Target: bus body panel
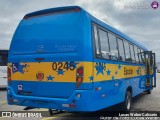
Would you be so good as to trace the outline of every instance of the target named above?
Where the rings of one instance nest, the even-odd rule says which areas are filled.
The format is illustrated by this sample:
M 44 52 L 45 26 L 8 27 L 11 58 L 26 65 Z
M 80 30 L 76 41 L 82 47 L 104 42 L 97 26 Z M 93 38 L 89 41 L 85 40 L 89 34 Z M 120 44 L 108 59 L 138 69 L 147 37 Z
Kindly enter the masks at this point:
M 137 95 L 146 90 L 145 83 L 145 65 L 126 62 L 115 61 L 109 60 L 103 60 L 95 58 L 94 53 L 94 43 L 92 27 L 93 22 L 104 27 L 109 30 L 125 38 L 129 41 L 134 43 L 146 50 L 147 49 L 110 26 L 105 24 L 92 16 L 85 11 L 81 9 L 81 11 L 74 13 L 61 14 L 48 16 L 39 17 L 28 19 L 30 23 L 27 23 L 27 20 L 22 20 L 19 26 L 16 31 L 11 44 L 11 50 L 9 56 L 9 62 L 8 66 L 12 71 L 12 78 L 11 83 L 8 87 L 7 98 L 10 105 L 17 105 L 34 107 L 43 108 L 48 108 L 60 110 L 75 111 L 96 111 L 116 104 L 124 101 L 125 93 L 128 87 L 132 87 L 132 95 L 133 97 Z M 48 24 L 58 27 L 58 22 L 61 28 L 63 34 L 57 33 L 56 29 L 52 30 L 57 34 L 50 34 L 53 32 L 45 33 L 48 31 L 44 30 L 45 35 L 35 34 L 31 37 L 24 34 L 21 39 L 18 35 L 21 35 L 21 23 L 23 27 L 24 26 L 29 25 L 27 32 L 33 34 L 36 30 L 36 26 L 33 31 L 28 29 L 32 23 L 32 25 L 37 24 L 40 32 L 42 29 L 38 24 L 46 30 Z M 84 73 L 84 78 L 82 84 L 76 89 L 76 83 L 77 71 L 79 67 L 83 67 Z M 18 41 L 24 38 L 24 43 L 22 42 L 17 46 L 15 40 L 16 36 Z M 55 24 L 51 22 L 44 23 L 45 19 L 50 20 L 55 18 Z M 19 69 L 15 72 L 13 70 L 14 66 Z M 22 87 L 22 90 L 18 91 L 18 86 Z M 29 42 L 27 39 L 36 41 L 36 43 L 31 41 Z M 40 74 L 40 78 L 44 76 L 42 80 L 38 80 Z M 62 39 L 56 39 L 55 36 L 59 37 Z M 132 69 L 133 73 L 127 72 Z M 19 45 L 24 47 L 20 48 L 17 48 Z M 65 33 L 65 29 L 69 34 L 69 35 Z M 70 25 L 65 22 L 66 19 Z M 41 39 L 46 37 L 45 41 Z M 69 47 L 63 47 L 67 45 L 67 46 L 72 45 Z M 32 46 L 31 50 L 28 46 Z M 52 40 L 55 41 L 52 45 Z M 72 31 L 74 33 L 71 36 Z M 70 42 L 66 42 L 67 39 Z M 47 42 L 47 41 L 49 41 L 49 46 Z M 55 43 L 58 46 L 54 46 Z M 109 69 L 111 72 L 107 72 Z M 51 29 L 51 26 L 48 27 Z M 38 37 L 38 42 L 37 39 L 37 35 Z M 63 39 L 63 42 L 60 40 Z M 66 39 L 65 34 L 67 37 Z M 70 40 L 68 39 L 73 38 Z
M 88 56 L 84 56 L 85 49 L 87 49 L 89 53 L 92 52 L 91 45 L 91 35 L 86 34 L 91 30 L 87 27 L 90 27 L 89 20 L 83 12 L 73 12 L 69 13 L 38 17 L 26 20 L 22 20 L 17 29 L 13 37 L 10 49 L 9 58 L 9 62 L 8 67 L 12 70 L 11 79 L 11 84 L 9 84 L 17 95 L 21 95 L 54 98 L 67 98 L 77 89 L 92 89 L 92 82 L 89 77 L 93 74 L 93 66 L 84 61 L 84 58 L 90 59 L 93 58 L 92 54 Z M 77 77 L 77 70 L 82 66 L 84 70 L 83 77 L 83 81 L 79 87 L 76 87 Z M 83 42 L 87 40 L 89 42 Z
M 11 85 L 16 94 L 29 96 L 33 96 L 57 98 L 67 98 L 73 93 L 75 89 L 90 89 L 92 88 L 92 82 L 89 77 L 92 75 L 92 62 L 91 65 L 87 62 L 44 62 L 42 63 L 36 62 L 30 63 L 32 62 L 27 62 L 21 63 L 23 62 L 19 63 L 9 63 L 9 68 L 12 69 L 11 81 Z M 84 66 L 84 79 L 82 85 L 77 88 L 76 87 L 76 72 L 77 68 L 81 68 L 79 67 Z M 59 67 L 63 70 L 58 70 L 55 68 L 60 68 Z M 19 89 L 18 85 L 19 86 L 21 87 Z
M 66 99 L 62 98 L 53 98 L 43 97 L 29 96 L 19 95 L 15 94 L 15 93 L 12 87 L 8 87 L 8 91 L 9 89 L 10 93 L 8 93 L 8 96 L 9 104 L 14 105 L 14 104 L 24 106 L 28 106 L 42 108 L 48 108 L 60 110 L 75 111 L 83 111 L 81 112 L 88 111 L 95 111 L 111 106 L 124 101 L 124 97 L 125 93 L 123 92 L 127 89 L 126 82 L 127 84 L 127 80 L 126 79 L 122 79 L 120 80 L 116 80 L 116 82 L 121 82 L 121 85 L 118 87 L 117 88 L 113 87 L 115 83 L 115 81 L 109 80 L 107 80 L 105 84 L 100 82 L 94 82 L 95 87 L 96 86 L 101 86 L 102 87 L 101 90 L 95 90 L 96 87 L 92 90 L 76 90 L 71 94 L 69 98 Z M 144 85 L 143 83 L 141 87 L 139 84 L 139 81 L 137 81 L 136 91 L 135 88 L 133 92 L 133 97 L 144 91 Z M 129 86 L 131 86 L 135 84 L 135 78 L 129 78 L 131 79 L 127 79 L 130 81 L 128 85 Z M 80 94 L 81 96 L 79 99 L 76 94 Z M 69 105 L 76 105 L 73 107 L 69 107 Z M 143 79 L 144 81 L 143 77 L 139 77 L 143 80 L 141 81 L 144 82 Z M 10 97 L 9 99 L 9 95 L 12 95 L 12 100 Z M 77 102 L 73 104 L 73 100 Z M 140 78 L 138 77 L 137 77 L 138 79 Z M 106 94 L 105 96 L 103 95 Z

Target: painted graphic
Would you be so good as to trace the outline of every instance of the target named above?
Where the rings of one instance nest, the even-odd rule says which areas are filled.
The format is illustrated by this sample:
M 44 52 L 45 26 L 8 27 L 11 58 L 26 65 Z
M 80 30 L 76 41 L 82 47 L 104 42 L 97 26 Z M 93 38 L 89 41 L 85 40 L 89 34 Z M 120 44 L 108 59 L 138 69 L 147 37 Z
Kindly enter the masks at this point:
M 54 81 L 52 80 L 55 78 L 50 75 L 47 77 L 48 81 Z
M 39 71 L 36 75 L 37 80 L 42 81 L 44 78 L 44 73 L 40 72 Z
M 93 76 L 92 75 L 89 77 L 90 81 L 93 81 Z
M 117 64 L 113 64 L 94 62 L 95 63 L 91 62 L 45 62 L 37 63 L 31 62 L 29 63 L 13 63 L 8 65 L 12 70 L 12 77 L 11 75 L 12 80 L 34 81 L 45 82 L 76 82 L 76 80 L 77 74 L 76 76 L 77 69 L 83 66 L 84 68 L 84 77 L 83 82 L 95 82 L 100 81 L 115 80 L 125 78 L 129 78 L 138 76 L 145 75 L 145 67 L 143 66 L 136 66 Z
M 22 91 L 23 90 L 23 86 L 20 84 L 16 87 L 18 87 L 18 91 Z
M 24 72 L 28 72 L 29 70 L 29 64 L 27 63 L 21 63 L 23 64 L 17 63 L 12 63 L 12 73 L 20 72 L 20 73 L 24 74 Z
M 72 62 L 53 62 L 52 64 L 52 68 L 55 72 L 57 69 L 60 73 L 61 74 L 64 72 L 59 70 L 67 70 L 65 71 L 72 70 L 73 70 L 78 67 L 77 66 L 78 63 Z
M 105 75 L 104 74 L 104 70 L 106 69 L 105 64 L 101 63 L 96 63 L 96 66 L 95 67 L 97 71 L 96 75 L 101 74 Z

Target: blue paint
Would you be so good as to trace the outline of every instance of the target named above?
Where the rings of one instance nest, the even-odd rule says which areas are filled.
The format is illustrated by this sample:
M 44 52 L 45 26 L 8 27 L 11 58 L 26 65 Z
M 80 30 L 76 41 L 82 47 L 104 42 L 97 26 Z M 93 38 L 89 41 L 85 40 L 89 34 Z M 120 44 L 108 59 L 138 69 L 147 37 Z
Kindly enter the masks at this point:
M 140 70 L 138 68 L 136 71 L 137 74 L 140 74 Z
M 101 74 L 105 75 L 104 74 L 103 69 L 104 71 L 104 66 L 100 63 L 99 63 L 95 66 L 97 73 L 96 75 Z
M 109 69 L 106 71 L 107 75 L 110 75 L 111 71 Z
M 10 89 L 10 93 L 7 93 L 7 98 L 9 101 L 9 97 L 11 94 L 12 98 L 20 100 L 20 102 L 18 103 L 13 103 L 9 102 L 9 104 L 13 104 L 24 106 L 29 106 L 41 108 L 49 108 L 62 110 L 73 111 L 94 111 L 102 109 L 124 101 L 125 92 L 124 92 L 127 88 L 129 86 L 135 87 L 133 90 L 132 95 L 133 97 L 137 95 L 145 90 L 145 87 L 143 83 L 145 82 L 145 76 L 140 76 L 142 77 L 136 77 L 129 79 L 111 80 L 107 80 L 105 84 L 101 84 L 101 82 L 94 82 L 94 88 L 89 90 L 85 90 L 81 89 L 80 90 L 76 89 L 72 92 L 69 92 L 69 89 L 74 85 L 75 87 L 75 83 L 70 83 L 40 82 L 33 82 L 17 81 L 13 81 L 12 83 L 12 87 L 10 86 L 6 89 Z M 23 86 L 23 91 L 32 91 L 32 95 L 22 95 L 18 94 L 17 86 L 20 82 Z M 76 100 L 76 108 L 70 108 L 62 107 L 62 104 L 72 104 L 72 100 Z M 50 92 L 57 89 L 59 87 L 64 88 L 60 90 L 58 91 L 60 92 Z M 95 88 L 100 86 L 103 88 L 99 91 L 95 91 Z M 76 97 L 77 93 L 81 93 L 81 98 Z M 138 81 L 136 82 L 137 86 L 133 86 L 135 82 L 135 78 Z M 130 81 L 128 85 L 126 85 L 126 80 Z M 114 87 L 115 82 L 116 84 L 117 82 L 118 86 L 119 87 Z M 106 97 L 102 98 L 102 94 L 106 94 Z M 47 88 L 43 88 L 44 84 L 46 84 Z M 90 83 L 82 83 L 86 85 Z M 34 90 L 30 88 L 34 87 Z M 39 91 L 39 94 L 35 93 Z
M 12 63 L 12 71 L 13 73 L 18 72 L 22 73 L 23 75 L 24 73 L 23 68 L 27 67 L 24 65 L 20 65 L 20 63 Z
M 121 65 L 119 64 L 118 66 L 118 70 L 120 70 L 121 69 Z
M 79 64 L 74 62 L 74 66 L 73 64 L 74 68 L 77 68 L 77 64 Z
M 12 69 L 12 73 L 19 72 L 23 74 L 23 66 L 18 63 L 23 62 L 33 62 L 37 63 L 36 58 L 44 58 L 43 62 L 68 62 L 73 61 L 73 64 L 68 66 L 70 68 L 72 67 L 77 68 L 78 62 L 94 62 L 99 63 L 95 66 L 92 66 L 93 70 L 96 70 L 96 75 L 108 75 L 112 74 L 110 70 L 106 71 L 106 74 L 104 74 L 104 67 L 101 63 L 108 64 L 116 64 L 119 71 L 121 69 L 121 65 L 126 65 L 146 67 L 144 64 L 139 64 L 127 62 L 98 59 L 94 58 L 92 34 L 92 22 L 93 22 L 120 36 L 142 48 L 147 51 L 147 48 L 146 48 L 124 34 L 94 17 L 81 8 L 76 6 L 72 6 L 68 7 L 65 7 L 49 9 L 35 12 L 26 15 L 31 16 L 40 13 L 63 10 L 70 8 L 78 8 L 82 11 L 75 12 L 71 12 L 63 14 L 55 14 L 38 17 L 39 16 L 25 20 L 22 20 L 16 30 L 11 43 L 8 62 L 15 66 L 16 69 Z M 94 82 L 93 75 L 89 76 L 90 82 L 86 83 L 82 83 L 80 87 L 76 89 L 76 78 L 74 83 L 66 82 L 54 82 L 54 77 L 50 75 L 46 78 L 51 82 L 29 81 L 31 82 L 23 81 L 12 81 L 12 84 L 8 86 L 10 93 L 7 93 L 8 104 L 14 104 L 24 106 L 36 107 L 41 108 L 49 108 L 61 110 L 74 111 L 94 111 L 102 109 L 124 101 L 125 94 L 126 90 L 129 86 L 133 88 L 132 96 L 136 96 L 147 89 L 144 85 L 146 78 L 146 76 L 135 77 L 131 78 L 121 79 L 115 79 L 113 75 L 111 80 L 101 80 L 106 81 L 104 85 L 102 82 Z M 19 94 L 17 88 L 18 83 L 19 84 L 23 85 L 23 89 L 24 93 L 28 91 L 32 93 L 29 95 Z M 62 104 L 73 104 L 71 101 L 76 100 L 76 108 L 67 108 L 62 106 Z M 13 99 L 19 99 L 21 102 L 15 103 L 9 102 L 11 95 Z M 65 71 L 58 70 L 57 73 L 59 75 L 63 75 Z M 96 87 L 101 87 L 102 89 L 98 91 L 94 91 Z M 76 96 L 79 92 L 81 94 L 81 98 L 77 98 Z M 102 97 L 102 94 L 106 94 L 106 97 Z M 117 88 L 114 84 L 118 84 Z M 126 83 L 129 81 L 128 85 Z
M 58 75 L 64 75 L 64 72 L 66 71 L 60 70 L 57 71 Z
M 89 77 L 90 81 L 93 81 L 93 76 L 92 75 Z
M 54 76 L 53 78 L 50 74 L 47 78 L 49 82 L 50 80 L 53 81 Z

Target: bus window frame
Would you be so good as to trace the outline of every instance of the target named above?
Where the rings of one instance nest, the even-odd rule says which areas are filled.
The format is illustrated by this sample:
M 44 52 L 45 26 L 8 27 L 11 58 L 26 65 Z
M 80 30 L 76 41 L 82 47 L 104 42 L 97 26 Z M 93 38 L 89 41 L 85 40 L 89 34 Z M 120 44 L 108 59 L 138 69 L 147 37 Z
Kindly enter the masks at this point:
M 138 54 L 139 59 L 139 63 L 142 64 L 143 63 L 142 58 L 140 52 L 141 54 L 141 49 L 142 48 L 138 47 L 137 46 L 138 50 L 139 54 L 138 52 L 139 56 Z M 141 56 L 141 61 L 140 59 Z
M 94 58 L 102 60 L 108 60 L 122 62 L 128 63 L 139 64 L 145 64 L 145 63 L 138 61 L 140 62 L 136 62 L 134 59 L 134 62 L 133 62 L 131 54 L 131 50 L 130 45 L 132 45 L 133 47 L 134 57 L 135 59 L 135 52 L 134 47 L 135 46 L 140 49 L 141 52 L 142 50 L 145 51 L 145 50 L 137 45 L 122 37 L 111 31 L 92 21 L 91 27 L 92 31 L 92 40 L 93 46 L 92 44 L 93 48 L 92 47 L 94 55 Z M 109 33 L 113 34 L 116 38 L 117 48 L 118 46 L 117 51 L 118 49 L 118 57 L 119 55 L 119 47 L 118 42 L 118 38 L 122 40 L 123 41 L 124 53 L 125 57 L 125 61 L 117 60 L 119 59 L 115 60 L 112 60 L 111 57 L 109 59 L 103 58 L 102 59 L 101 47 L 100 42 L 99 29 L 100 29 L 106 32 L 108 39 L 109 52 L 111 52 L 110 47 L 110 42 L 108 34 Z M 97 31 L 98 45 L 99 45 L 100 57 L 97 57 L 97 55 L 95 41 L 94 26 L 96 27 Z M 129 47 L 129 52 L 131 59 L 131 61 L 126 61 L 126 50 L 124 45 L 124 41 L 128 43 Z
M 92 35 L 93 33 L 92 37 L 92 41 L 94 45 L 93 44 L 94 48 L 93 46 L 94 54 L 94 58 L 98 58 L 101 59 L 101 52 L 99 38 L 98 29 L 98 25 L 93 23 L 92 24 Z M 97 57 L 97 51 L 95 39 L 95 35 L 94 26 L 96 27 L 97 31 L 97 36 L 99 49 L 100 55 L 100 57 Z
M 140 63 L 140 61 L 138 53 L 138 46 L 136 45 L 134 45 L 134 49 L 135 53 L 137 50 L 137 59 L 139 60 L 136 60 L 136 63 Z M 135 54 L 135 59 L 136 57 L 136 53 Z M 136 49 L 136 50 L 135 51 L 135 49 Z
M 126 57 L 124 44 L 124 39 L 118 36 L 117 35 L 117 39 L 118 49 L 118 56 L 120 56 L 120 52 L 119 47 L 118 39 L 122 40 L 123 46 L 123 51 L 125 56 L 125 60 L 124 61 L 122 60 L 118 60 L 124 62 L 126 61 Z
M 101 27 L 98 26 L 98 30 L 99 42 L 101 42 L 100 35 L 99 34 L 99 30 L 101 30 L 105 32 L 107 37 L 108 44 L 109 50 L 109 54 L 110 54 L 110 46 L 109 42 L 108 31 L 107 31 Z M 101 59 L 110 60 L 111 60 L 111 59 L 110 55 L 109 55 L 109 59 L 105 58 L 102 57 L 102 52 L 101 55 Z M 101 50 L 101 43 L 99 43 L 100 47 L 100 52 Z
M 129 52 L 131 60 L 130 61 L 126 61 L 126 55 L 125 58 L 125 62 L 127 62 L 132 63 L 131 52 L 130 46 L 130 42 L 125 39 L 123 40 L 128 44 L 129 48 Z M 126 48 L 125 50 L 125 56 L 126 54 Z M 124 47 L 125 49 L 125 46 Z
M 116 40 L 117 47 L 118 55 L 119 57 L 119 52 L 117 39 L 117 35 L 114 33 L 110 31 L 108 31 L 107 34 L 109 33 L 115 36 Z M 119 61 L 117 57 L 117 60 L 112 60 L 110 56 L 110 60 L 115 61 Z M 108 34 L 109 45 L 110 47 L 110 41 L 109 36 Z M 110 55 L 111 53 L 111 48 L 110 50 Z

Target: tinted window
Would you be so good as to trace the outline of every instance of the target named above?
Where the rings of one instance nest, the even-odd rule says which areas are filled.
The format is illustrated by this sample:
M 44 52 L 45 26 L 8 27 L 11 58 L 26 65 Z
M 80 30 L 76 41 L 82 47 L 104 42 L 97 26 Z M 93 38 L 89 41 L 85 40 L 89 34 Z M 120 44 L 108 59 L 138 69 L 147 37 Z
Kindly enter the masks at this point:
M 125 56 L 124 49 L 123 40 L 118 38 L 118 45 L 119 51 L 119 55 L 118 59 L 122 61 L 125 61 Z
M 135 54 L 136 62 L 139 63 L 138 50 L 138 49 L 135 45 L 134 48 Z
M 7 63 L 8 59 L 7 61 L 8 57 L 8 52 L 3 51 L 5 52 L 1 51 L 0 51 L 0 66 L 7 66 Z
M 138 54 L 140 62 L 141 64 L 142 62 L 142 52 L 141 54 L 139 47 L 138 49 Z
M 94 31 L 94 35 L 95 45 L 95 49 L 96 57 L 100 57 L 100 51 L 99 44 L 97 31 L 97 27 L 94 25 L 93 27 Z
M 114 60 L 118 60 L 118 50 L 117 41 L 115 35 L 114 35 L 110 33 L 108 33 L 109 40 L 110 46 L 110 51 L 111 59 Z
M 108 40 L 107 33 L 104 31 L 100 29 L 99 30 L 99 36 L 100 40 L 101 50 L 102 58 L 109 59 L 109 49 Z
M 129 43 L 126 41 L 124 41 L 125 53 L 126 57 L 126 61 L 131 61 L 131 57 L 130 52 Z
M 133 62 L 135 62 L 135 58 L 133 45 L 130 44 L 131 55 L 132 61 Z
M 141 51 L 142 55 L 141 53 L 142 61 L 144 63 L 145 63 L 144 52 L 143 54 L 144 50 L 142 48 Z

